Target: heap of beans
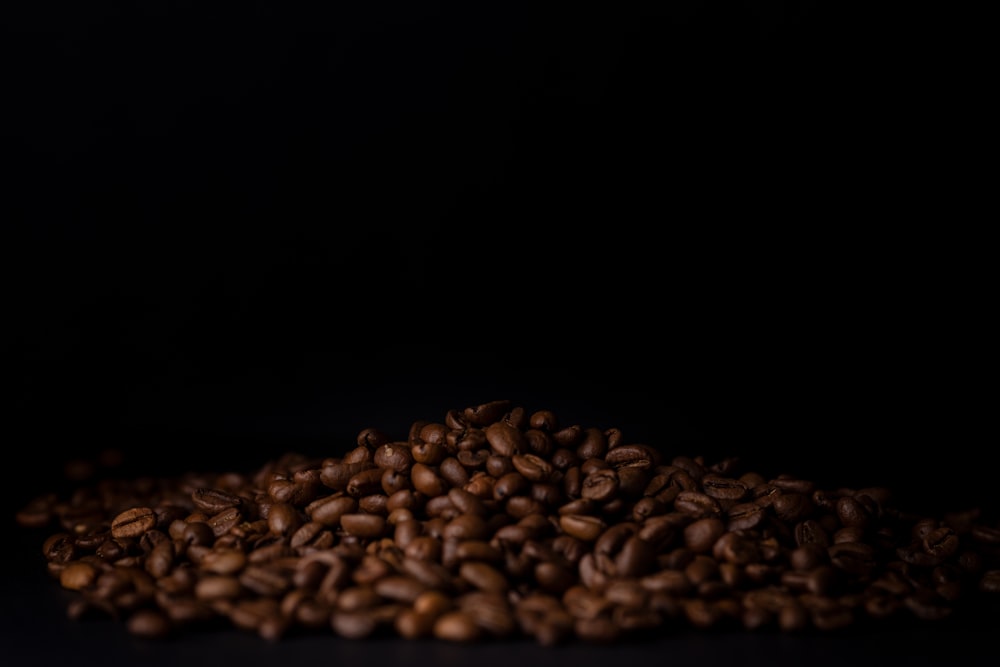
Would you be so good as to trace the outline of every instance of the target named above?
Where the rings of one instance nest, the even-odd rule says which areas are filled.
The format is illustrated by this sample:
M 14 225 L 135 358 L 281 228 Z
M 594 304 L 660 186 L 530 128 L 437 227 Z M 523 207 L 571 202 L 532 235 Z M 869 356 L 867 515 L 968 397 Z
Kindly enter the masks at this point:
M 50 495 L 33 501 L 16 516 L 24 526 L 59 526 L 42 546 L 50 573 L 74 595 L 68 611 L 73 619 L 98 614 L 120 619 L 132 634 L 153 638 L 173 637 L 195 626 L 237 627 L 274 641 L 302 632 L 325 632 L 351 639 L 387 635 L 463 642 L 529 638 L 546 647 L 573 640 L 605 643 L 659 634 L 671 627 L 834 631 L 855 624 L 898 618 L 935 620 L 1000 591 L 1000 524 L 977 509 L 928 518 L 898 510 L 886 488 L 826 489 L 788 474 L 769 477 L 744 469 L 736 458 L 707 463 L 702 457 L 665 457 L 657 448 L 628 441 L 620 430 L 559 423 L 551 410 L 531 411 L 504 400 L 448 411 L 442 421 L 415 421 L 404 440 L 367 427 L 341 456 L 316 460 L 294 453 L 283 454 L 255 473 L 191 473 L 167 479 L 102 480 L 62 501 Z

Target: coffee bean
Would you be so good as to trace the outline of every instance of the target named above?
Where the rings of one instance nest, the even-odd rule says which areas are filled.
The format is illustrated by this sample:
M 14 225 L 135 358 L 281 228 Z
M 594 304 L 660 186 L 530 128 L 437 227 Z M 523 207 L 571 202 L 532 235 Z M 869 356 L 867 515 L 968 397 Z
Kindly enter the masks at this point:
M 356 536 L 365 539 L 372 539 L 380 536 L 384 533 L 386 526 L 386 522 L 384 517 L 378 515 L 364 514 L 345 514 L 341 516 L 340 525 L 347 534 Z
M 460 643 L 468 643 L 480 639 L 484 634 L 481 628 L 477 625 L 475 620 L 469 613 L 462 611 L 450 611 L 444 613 L 435 620 L 432 631 L 435 638 L 442 640 Z
M 136 612 L 129 617 L 126 623 L 129 634 L 148 639 L 162 639 L 168 637 L 172 630 L 172 625 L 169 619 L 161 612 L 150 609 L 143 609 Z
M 204 571 L 222 575 L 229 575 L 234 574 L 242 570 L 245 566 L 247 562 L 247 557 L 242 551 L 233 549 L 212 550 L 204 556 L 200 564 L 200 568 Z
M 979 507 L 922 517 L 893 505 L 894 496 L 883 486 L 821 488 L 810 479 L 747 470 L 742 459 L 677 455 L 665 463 L 656 447 L 629 443 L 620 429 L 559 423 L 550 411 L 529 412 L 507 400 L 447 411 L 443 420 L 419 420 L 399 439 L 375 428 L 363 429 L 343 456 L 315 459 L 287 452 L 252 473 L 195 473 L 84 486 L 63 499 L 51 493 L 37 497 L 14 516 L 20 526 L 56 529 L 41 545 L 47 570 L 74 597 L 67 606 L 71 619 L 94 615 L 122 619 L 135 635 L 160 639 L 196 625 L 225 621 L 273 642 L 296 630 L 324 631 L 359 639 L 390 630 L 407 639 L 430 637 L 465 642 L 527 636 L 546 647 L 568 642 L 611 643 L 681 622 L 699 630 L 729 624 L 748 629 L 837 631 L 855 623 L 910 617 L 926 621 L 942 619 L 1000 589 L 1000 521 Z
M 232 507 L 237 507 L 242 503 L 242 499 L 237 495 L 221 489 L 205 488 L 198 488 L 192 492 L 191 497 L 195 507 L 209 514 L 215 514 L 225 509 Z
M 60 583 L 66 589 L 77 591 L 91 587 L 94 583 L 98 574 L 98 570 L 93 564 L 85 562 L 75 562 L 67 565 L 61 572 L 59 577 Z
M 208 601 L 235 598 L 241 593 L 242 587 L 238 578 L 232 576 L 220 575 L 211 575 L 201 578 L 197 583 L 194 591 L 196 596 L 199 600 Z
M 243 516 L 239 508 L 235 507 L 231 507 L 223 510 L 211 516 L 205 522 L 211 529 L 216 538 L 227 533 L 236 526 L 243 520 Z
M 595 540 L 603 533 L 607 526 L 604 521 L 597 517 L 575 514 L 570 514 L 559 517 L 559 524 L 562 530 L 568 535 L 587 542 L 591 542 Z
M 111 523 L 111 533 L 114 538 L 137 538 L 147 531 L 153 529 L 156 524 L 156 515 L 154 510 L 148 507 L 137 507 L 125 511 L 115 516 Z

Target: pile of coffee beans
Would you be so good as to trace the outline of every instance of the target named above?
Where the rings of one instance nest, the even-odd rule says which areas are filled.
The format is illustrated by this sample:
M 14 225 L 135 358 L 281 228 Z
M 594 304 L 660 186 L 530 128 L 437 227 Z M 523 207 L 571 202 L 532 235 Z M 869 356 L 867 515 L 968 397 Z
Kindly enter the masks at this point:
M 196 627 L 236 627 L 273 641 L 299 633 L 323 632 L 351 639 L 392 635 L 463 642 L 526 638 L 547 646 L 573 641 L 606 643 L 659 635 L 673 627 L 787 631 L 829 631 L 890 619 L 938 620 L 1000 592 L 1000 523 L 977 508 L 928 517 L 897 509 L 887 487 L 821 489 L 814 482 L 789 475 L 766 476 L 743 468 L 740 460 L 664 455 L 658 448 L 629 441 L 620 430 L 559 423 L 552 410 L 528 411 L 510 401 L 500 400 L 446 412 L 442 420 L 415 421 L 404 439 L 367 427 L 336 457 L 317 459 L 286 452 L 253 473 L 190 473 L 168 478 L 106 479 L 79 488 L 69 498 L 40 497 L 17 513 L 21 525 L 54 530 L 41 546 L 50 574 L 74 595 L 68 611 L 73 619 L 97 615 L 120 619 L 132 634 L 152 638 L 173 637 Z

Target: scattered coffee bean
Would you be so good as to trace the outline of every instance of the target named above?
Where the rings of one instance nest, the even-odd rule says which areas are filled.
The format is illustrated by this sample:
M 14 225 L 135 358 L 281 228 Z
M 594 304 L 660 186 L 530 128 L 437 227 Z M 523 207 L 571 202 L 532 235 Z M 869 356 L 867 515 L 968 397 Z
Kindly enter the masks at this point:
M 274 642 L 294 631 L 325 632 L 355 640 L 392 632 L 404 638 L 472 642 L 524 636 L 546 647 L 573 641 L 606 644 L 645 636 L 671 622 L 701 629 L 738 625 L 748 630 L 835 632 L 854 625 L 908 617 L 928 623 L 1000 597 L 1000 521 L 979 508 L 921 517 L 896 506 L 887 487 L 825 489 L 799 477 L 745 469 L 742 459 L 709 460 L 683 455 L 668 457 L 651 445 L 630 442 L 620 429 L 560 423 L 550 410 L 530 412 L 505 400 L 447 411 L 443 420 L 417 420 L 400 439 L 368 427 L 332 457 L 318 460 L 287 452 L 248 474 L 191 472 L 180 477 L 83 486 L 68 499 L 42 494 L 15 514 L 16 523 L 29 530 L 52 529 L 41 546 L 49 573 L 74 596 L 66 610 L 71 619 L 96 615 L 123 620 L 128 633 L 147 639 L 160 639 L 221 620 Z

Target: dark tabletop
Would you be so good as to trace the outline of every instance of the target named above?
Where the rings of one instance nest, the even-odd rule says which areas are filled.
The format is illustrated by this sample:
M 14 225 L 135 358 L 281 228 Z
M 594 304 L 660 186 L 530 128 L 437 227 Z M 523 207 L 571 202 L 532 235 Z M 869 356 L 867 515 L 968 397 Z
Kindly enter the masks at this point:
M 389 3 L 295 7 L 272 3 L 26 3 L 4 12 L 6 196 L 4 257 L 8 389 L 3 500 L 9 520 L 3 553 L 0 652 L 10 666 L 62 663 L 247 664 L 338 662 L 485 664 L 609 663 L 792 665 L 989 663 L 996 613 L 969 614 L 945 623 L 815 636 L 664 630 L 664 637 L 639 645 L 543 649 L 526 642 L 482 647 L 312 637 L 273 645 L 240 633 L 201 633 L 162 645 L 130 638 L 113 622 L 70 623 L 63 594 L 45 574 L 39 533 L 14 526 L 13 512 L 40 492 L 68 488 L 66 466 L 116 449 L 134 476 L 259 466 L 285 450 L 336 457 L 369 425 L 404 436 L 413 420 L 443 418 L 446 411 L 500 398 L 584 424 L 615 428 L 671 454 L 736 457 L 765 472 L 798 474 L 834 486 L 886 485 L 920 512 L 995 506 L 993 376 L 989 245 L 950 224 L 915 226 L 913 219 L 956 220 L 980 178 L 950 152 L 979 128 L 975 103 L 932 110 L 927 101 L 963 90 L 895 32 L 812 1 L 692 2 L 537 7 L 529 3 Z

